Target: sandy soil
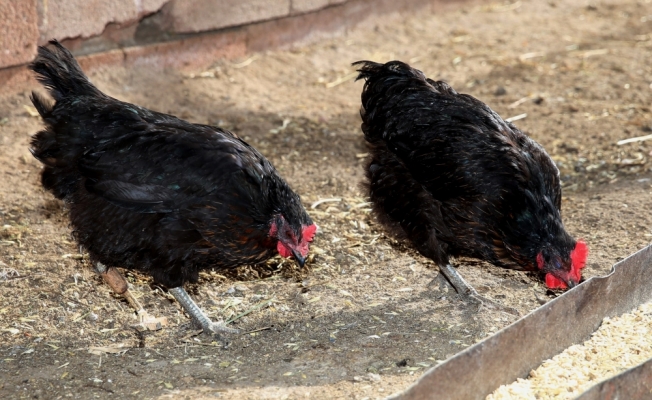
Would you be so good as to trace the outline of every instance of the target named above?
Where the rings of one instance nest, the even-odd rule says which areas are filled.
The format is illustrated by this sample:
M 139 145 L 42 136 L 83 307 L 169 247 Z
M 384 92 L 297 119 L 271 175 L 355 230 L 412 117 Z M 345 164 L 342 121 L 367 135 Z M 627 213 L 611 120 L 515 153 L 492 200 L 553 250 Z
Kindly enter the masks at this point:
M 615 263 L 651 241 L 652 141 L 617 145 L 618 140 L 651 134 L 652 2 L 627 0 L 602 2 L 522 0 L 512 3 L 466 3 L 418 15 L 393 15 L 374 20 L 340 37 L 253 56 L 246 60 L 216 62 L 212 69 L 191 74 L 113 69 L 90 76 L 100 88 L 115 97 L 197 122 L 222 125 L 242 136 L 267 156 L 297 191 L 322 230 L 314 242 L 312 261 L 304 272 L 277 258 L 266 267 L 243 267 L 234 272 L 208 271 L 190 293 L 216 318 L 238 318 L 231 324 L 246 333 L 232 338 L 228 349 L 195 332 L 181 309 L 143 275 L 127 273 L 136 294 L 152 314 L 170 318 L 164 330 L 139 334 L 130 327 L 137 320 L 124 301 L 115 298 L 92 270 L 72 239 L 64 206 L 39 187 L 39 166 L 27 150 L 30 135 L 40 129 L 40 120 L 30 115 L 28 93 L 0 98 L 0 398 L 92 398 L 369 399 L 383 397 L 406 387 L 427 369 L 515 320 L 513 316 L 468 305 L 438 285 L 427 286 L 438 270 L 409 246 L 387 238 L 372 217 L 360 186 L 365 148 L 359 128 L 358 108 L 361 83 L 353 81 L 352 61 L 404 59 L 433 78 L 446 80 L 458 90 L 479 97 L 504 117 L 528 115 L 515 123 L 543 145 L 560 166 L 564 182 L 563 217 L 570 232 L 589 241 L 591 253 L 585 277 L 603 275 Z M 526 313 L 552 297 L 536 275 L 504 270 L 475 260 L 456 260 L 461 272 L 482 294 Z M 311 208 L 311 203 L 327 198 L 341 199 Z

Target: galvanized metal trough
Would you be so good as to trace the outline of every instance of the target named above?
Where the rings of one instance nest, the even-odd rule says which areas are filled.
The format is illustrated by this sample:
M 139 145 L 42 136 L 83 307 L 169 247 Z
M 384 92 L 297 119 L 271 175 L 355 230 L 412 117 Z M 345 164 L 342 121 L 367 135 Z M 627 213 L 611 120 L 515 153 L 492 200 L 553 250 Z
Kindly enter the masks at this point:
M 510 383 L 519 378 L 525 378 L 531 370 L 571 345 L 583 342 L 597 329 L 604 318 L 616 316 L 631 311 L 639 305 L 652 300 L 652 244 L 613 266 L 609 275 L 590 279 L 541 307 L 490 337 L 478 343 L 426 372 L 409 388 L 388 398 L 394 400 L 459 399 L 483 399 L 501 385 Z M 652 359 L 644 363 L 596 385 L 577 398 L 582 400 L 605 399 L 652 399 Z

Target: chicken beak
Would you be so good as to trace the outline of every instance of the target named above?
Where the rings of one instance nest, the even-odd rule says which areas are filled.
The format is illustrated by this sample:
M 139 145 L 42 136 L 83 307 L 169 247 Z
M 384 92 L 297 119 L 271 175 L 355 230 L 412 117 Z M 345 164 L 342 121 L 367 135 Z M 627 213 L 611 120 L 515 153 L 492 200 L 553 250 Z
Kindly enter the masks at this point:
M 568 289 L 571 289 L 578 285 L 578 282 L 574 281 L 573 279 L 569 279 L 567 282 Z
M 301 256 L 301 254 L 296 251 L 292 250 L 292 253 L 296 261 L 300 268 L 303 268 L 305 263 L 305 258 Z

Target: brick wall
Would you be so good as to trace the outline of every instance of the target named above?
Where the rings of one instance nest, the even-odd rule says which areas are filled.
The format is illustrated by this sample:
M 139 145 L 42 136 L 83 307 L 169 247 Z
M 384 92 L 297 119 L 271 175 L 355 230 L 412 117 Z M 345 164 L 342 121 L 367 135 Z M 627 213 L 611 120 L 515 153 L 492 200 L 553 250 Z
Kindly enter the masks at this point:
M 0 68 L 20 64 L 30 60 L 34 55 L 39 35 L 37 10 L 35 1 L 31 0 L 22 1 L 14 0 L 0 0 L 0 14 L 2 19 L 0 22 Z
M 0 13 L 3 17 L 0 23 L 0 68 L 24 64 L 34 57 L 37 44 L 43 44 L 53 37 L 61 41 L 69 40 L 78 53 L 92 53 L 118 47 L 141 45 L 138 34 L 143 33 L 144 41 L 149 43 L 158 41 L 153 36 L 159 35 L 161 41 L 187 34 L 210 31 L 311 12 L 336 4 L 343 3 L 347 0 L 58 0 L 0 0 Z
M 253 53 L 326 35 L 333 36 L 376 15 L 400 11 L 414 12 L 425 7 L 438 7 L 451 3 L 483 1 L 479 0 L 0 0 L 0 88 L 4 94 L 25 90 L 35 84 L 33 74 L 25 67 L 36 55 L 37 45 L 45 44 L 49 39 L 56 38 L 73 51 L 82 67 L 87 72 L 106 66 L 117 65 L 128 67 L 142 65 L 158 69 L 170 67 L 181 70 L 194 70 L 208 67 L 221 58 L 234 59 Z
M 344 25 L 350 25 L 372 13 L 422 6 L 436 0 L 187 0 L 0 0 L 0 69 L 24 65 L 34 58 L 37 46 L 45 43 L 52 38 L 60 40 L 78 55 L 108 52 L 115 49 L 125 49 L 182 40 L 198 40 L 197 36 L 209 33 L 222 33 L 233 36 L 233 31 L 245 27 L 244 35 L 254 35 L 253 39 L 245 36 L 244 41 L 254 41 L 261 47 L 270 46 L 296 39 L 302 34 L 308 34 L 310 29 L 301 28 L 301 20 L 312 21 L 304 24 L 309 28 L 311 24 L 321 25 L 323 29 L 336 29 Z M 275 32 L 262 33 L 260 29 L 247 31 L 246 27 L 261 25 L 266 29 L 280 28 L 279 37 L 275 37 Z M 291 35 L 291 26 L 299 27 L 298 31 Z M 327 21 L 321 21 L 320 12 L 326 15 Z

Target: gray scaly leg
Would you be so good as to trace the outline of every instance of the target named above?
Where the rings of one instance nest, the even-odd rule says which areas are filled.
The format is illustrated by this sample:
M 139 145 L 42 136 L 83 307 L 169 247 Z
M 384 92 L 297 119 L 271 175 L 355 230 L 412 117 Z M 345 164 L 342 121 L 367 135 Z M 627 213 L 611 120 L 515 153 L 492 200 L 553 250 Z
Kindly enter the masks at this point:
M 478 294 L 476 290 L 466 282 L 456 269 L 449 264 L 443 266 L 439 266 L 441 272 L 456 290 L 461 297 L 474 300 L 490 309 L 498 309 L 513 315 L 520 316 L 519 311 L 513 308 L 502 305 L 484 297 Z
M 169 289 L 169 291 L 190 316 L 194 322 L 203 328 L 204 332 L 209 334 L 232 333 L 238 333 L 240 330 L 226 327 L 224 322 L 216 323 L 210 320 L 197 304 L 193 301 L 183 287 L 177 287 Z

